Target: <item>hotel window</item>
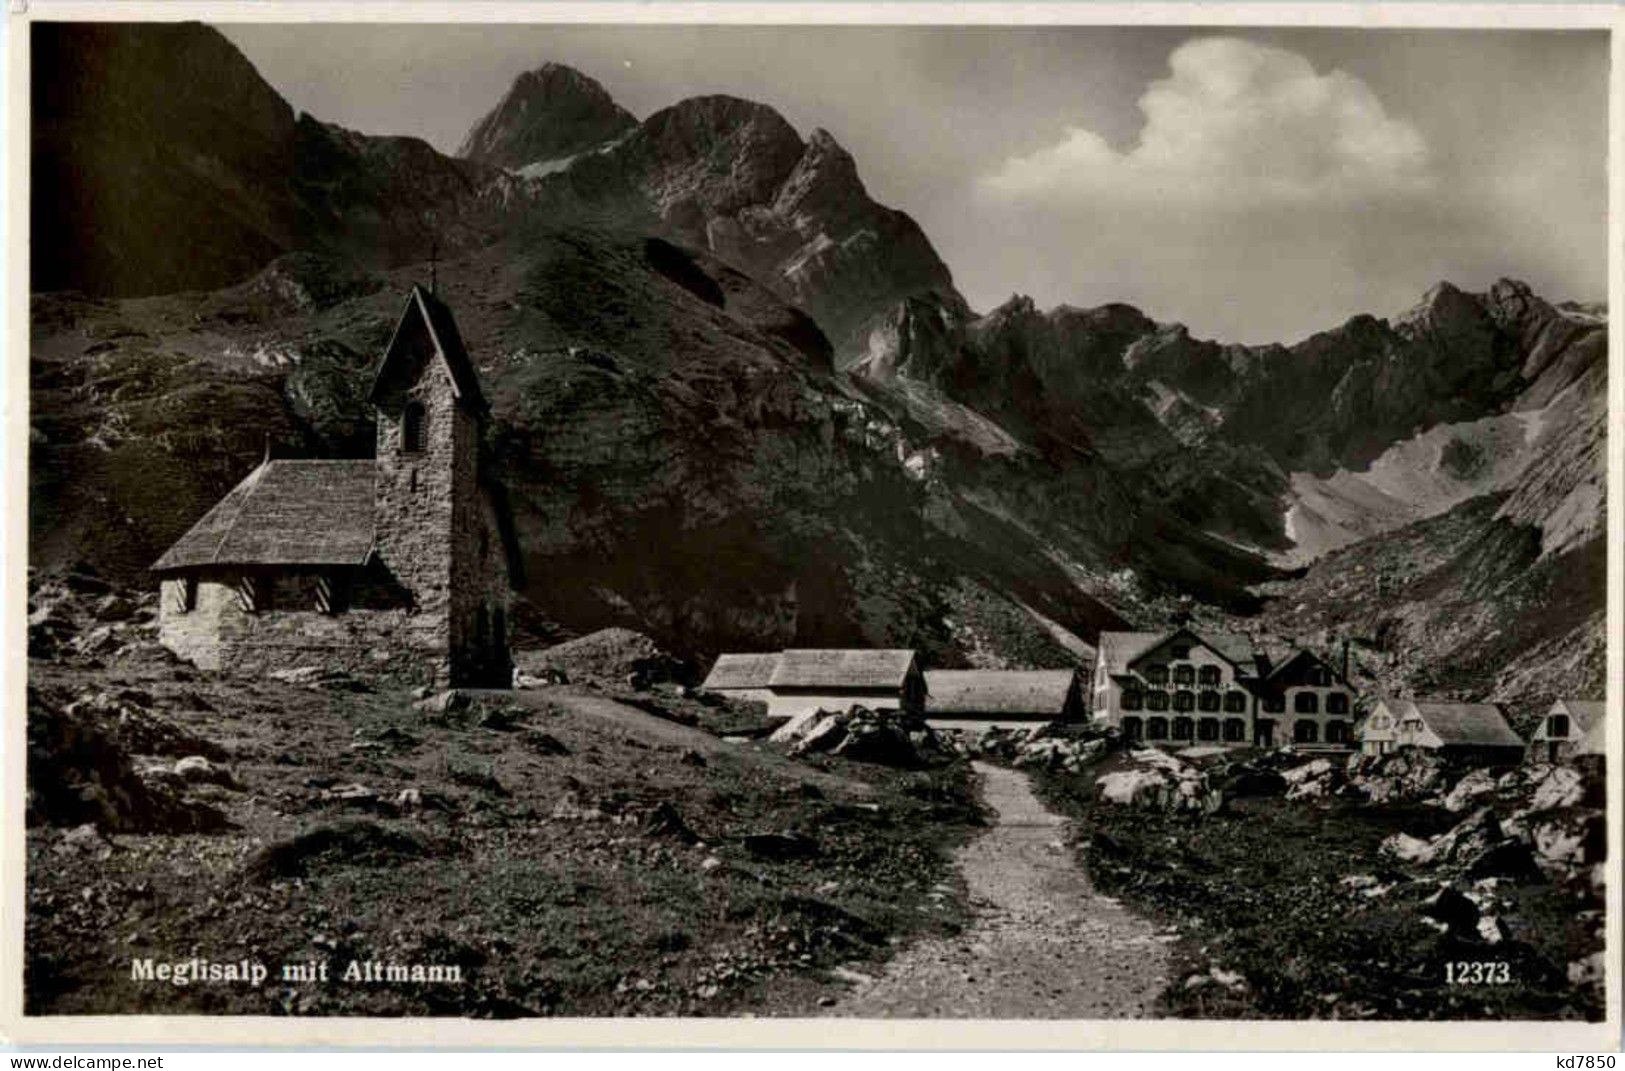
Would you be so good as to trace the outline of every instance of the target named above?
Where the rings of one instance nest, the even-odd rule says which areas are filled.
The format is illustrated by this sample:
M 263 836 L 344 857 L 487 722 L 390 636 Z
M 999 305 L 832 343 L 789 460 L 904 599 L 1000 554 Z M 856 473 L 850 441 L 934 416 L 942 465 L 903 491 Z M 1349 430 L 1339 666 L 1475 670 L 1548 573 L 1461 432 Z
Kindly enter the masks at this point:
M 1194 729 L 1194 720 L 1185 716 L 1173 719 L 1172 734 L 1174 740 L 1188 741 L 1193 739 Z
M 1162 686 L 1168 684 L 1168 666 L 1159 664 L 1148 666 L 1144 672 L 1145 678 L 1151 685 Z
M 1206 712 L 1216 712 L 1220 710 L 1221 704 L 1221 696 L 1217 691 L 1205 690 L 1199 694 L 1198 700 L 1199 710 Z
M 1325 708 L 1327 713 L 1338 714 L 1346 714 L 1349 709 L 1349 698 L 1346 693 L 1334 692 L 1327 695 Z
M 1227 691 L 1224 697 L 1224 708 L 1227 713 L 1243 713 L 1246 709 L 1246 695 L 1238 690 Z
M 1123 710 L 1141 710 L 1144 704 L 1143 693 L 1136 689 L 1127 689 L 1122 693 L 1121 706 Z
M 1199 679 L 1201 684 L 1205 686 L 1217 686 L 1220 682 L 1221 676 L 1219 667 L 1215 665 L 1203 665 L 1199 671 Z
M 1217 741 L 1220 736 L 1220 723 L 1218 719 L 1204 718 L 1198 722 L 1198 739 L 1207 742 Z
M 1243 719 L 1231 718 L 1225 720 L 1223 729 L 1225 742 L 1245 742 L 1246 724 Z
M 1295 696 L 1294 709 L 1296 713 L 1319 713 L 1319 703 L 1317 694 L 1313 692 L 1301 692 Z
M 1318 742 L 1318 726 L 1316 722 L 1308 720 L 1300 720 L 1295 723 L 1294 730 L 1294 742 L 1312 744 Z
M 1168 719 L 1159 717 L 1152 717 L 1147 720 L 1146 733 L 1147 739 L 1154 740 L 1166 740 L 1168 736 Z
M 1174 710 L 1184 712 L 1194 711 L 1195 707 L 1195 694 L 1186 690 L 1180 690 L 1174 694 Z
M 1159 691 L 1146 694 L 1146 708 L 1152 711 L 1168 711 L 1170 703 L 1170 699 L 1168 693 Z
M 1174 667 L 1173 678 L 1175 684 L 1188 686 L 1195 683 L 1195 668 L 1188 664 L 1182 664 Z

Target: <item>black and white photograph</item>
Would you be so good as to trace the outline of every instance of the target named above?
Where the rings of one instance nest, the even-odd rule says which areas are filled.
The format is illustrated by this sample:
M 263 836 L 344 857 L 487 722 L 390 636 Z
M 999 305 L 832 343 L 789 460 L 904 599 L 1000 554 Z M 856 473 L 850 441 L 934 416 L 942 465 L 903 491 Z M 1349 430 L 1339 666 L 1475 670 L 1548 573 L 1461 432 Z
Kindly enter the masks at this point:
M 26 548 L 10 547 L 26 616 L 6 728 L 27 762 L 15 826 L 22 1023 L 81 1016 L 515 1021 L 584 1020 L 1162 1022 L 1165 1045 L 1206 1023 L 1287 1021 L 1348 1028 L 1348 1046 L 1387 1024 L 1525 1024 L 1529 1038 L 1619 1039 L 1615 845 L 1619 680 L 1609 677 L 1610 23 L 1536 26 L 941 22 L 431 21 L 52 20 L 47 10 L 13 22 L 27 66 L 12 112 L 28 197 L 10 216 L 28 243 L 12 313 L 24 323 Z M 854 1044 L 833 1022 L 806 1045 Z

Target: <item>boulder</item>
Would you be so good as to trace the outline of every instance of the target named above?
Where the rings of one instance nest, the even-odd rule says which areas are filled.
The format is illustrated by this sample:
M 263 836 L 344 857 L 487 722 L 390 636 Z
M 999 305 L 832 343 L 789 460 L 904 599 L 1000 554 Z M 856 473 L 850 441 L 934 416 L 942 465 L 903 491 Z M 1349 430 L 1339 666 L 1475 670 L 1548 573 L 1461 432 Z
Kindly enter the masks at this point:
M 1235 763 L 1223 770 L 1218 785 L 1229 797 L 1271 797 L 1283 795 L 1287 788 L 1287 782 L 1280 772 L 1244 763 Z
M 1493 810 L 1483 806 L 1445 833 L 1433 839 L 1430 845 L 1431 862 L 1468 861 L 1503 839 L 1503 833 Z
M 1318 799 L 1330 795 L 1334 787 L 1335 770 L 1332 763 L 1327 759 L 1321 758 L 1285 771 L 1280 774 L 1285 785 L 1285 796 L 1286 800 Z
M 1575 767 L 1561 765 L 1550 768 L 1549 772 L 1536 783 L 1529 807 L 1530 812 L 1537 812 L 1575 806 L 1581 803 L 1585 795 L 1585 788 L 1582 776 Z
M 1429 841 L 1402 833 L 1396 833 L 1385 839 L 1379 847 L 1379 852 L 1401 861 L 1424 864 L 1432 860 L 1432 848 Z
M 1529 845 L 1523 841 L 1515 838 L 1506 838 L 1482 849 L 1468 859 L 1465 874 L 1470 878 L 1501 877 L 1524 879 L 1538 877 L 1540 873 Z
M 800 741 L 806 734 L 809 728 L 820 719 L 834 717 L 831 713 L 820 710 L 813 710 L 799 713 L 793 716 L 771 733 L 768 739 L 773 743 L 794 743 Z
M 1604 985 L 1606 974 L 1606 967 L 1603 952 L 1598 951 L 1578 960 L 1570 962 L 1567 967 L 1567 978 L 1570 984 L 1579 987 L 1600 987 Z
M 1487 797 L 1495 795 L 1497 788 L 1497 779 L 1486 770 L 1474 770 L 1459 780 L 1443 798 L 1440 802 L 1444 809 L 1452 813 L 1460 813 L 1477 805 Z
M 792 754 L 802 754 L 810 752 L 825 752 L 833 750 L 845 742 L 847 732 L 845 719 L 830 713 L 805 726 L 805 732 L 793 747 Z
M 97 600 L 91 612 L 96 621 L 105 623 L 129 621 L 138 614 L 138 605 L 126 597 L 116 594 L 109 594 Z
M 1161 794 L 1170 781 L 1167 776 L 1155 770 L 1119 771 L 1104 775 L 1095 782 L 1096 798 L 1102 801 L 1120 805 L 1135 806 L 1156 806 L 1160 804 Z
M 1356 755 L 1350 758 L 1347 769 L 1349 786 L 1353 791 L 1370 803 L 1415 802 L 1438 793 L 1450 774 L 1449 763 L 1440 755 L 1421 748 L 1406 748 L 1392 753 L 1378 756 Z
M 207 783 L 229 788 L 239 788 L 238 783 L 228 767 L 212 762 L 202 755 L 191 755 L 178 760 L 173 767 L 174 774 L 186 783 L 193 784 Z
M 920 755 L 911 741 L 908 733 L 895 720 L 855 716 L 845 724 L 845 737 L 833 749 L 832 753 L 849 759 L 897 767 L 910 767 L 921 765 Z
M 1602 861 L 1606 854 L 1607 840 L 1605 815 L 1599 811 L 1568 811 L 1530 820 L 1529 839 L 1540 862 L 1575 867 L 1588 865 Z
M 1473 933 L 1480 920 L 1479 907 L 1470 899 L 1450 885 L 1445 885 L 1420 903 L 1418 910 L 1422 915 L 1443 924 L 1450 932 L 1460 935 Z

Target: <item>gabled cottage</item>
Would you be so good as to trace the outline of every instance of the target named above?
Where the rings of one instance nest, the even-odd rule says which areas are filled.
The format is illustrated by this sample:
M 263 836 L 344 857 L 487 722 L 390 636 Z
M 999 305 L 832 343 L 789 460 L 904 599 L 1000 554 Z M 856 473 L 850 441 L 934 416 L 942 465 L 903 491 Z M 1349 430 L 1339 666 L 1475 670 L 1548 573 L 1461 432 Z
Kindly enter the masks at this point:
M 918 716 L 924 713 L 926 685 L 912 649 L 792 649 L 781 652 L 769 680 L 769 716 L 788 718 L 813 710 L 839 711 L 861 706 L 876 710 L 898 710 Z
M 1583 753 L 1601 754 L 1606 708 L 1605 702 L 1571 699 L 1557 699 L 1531 735 L 1526 757 L 1530 762 L 1555 762 Z M 1595 752 L 1590 752 L 1586 741 L 1595 729 Z
M 1024 725 L 1083 721 L 1087 716 L 1076 671 L 1070 669 L 1030 671 L 925 671 L 927 723 L 937 728 L 984 727 L 990 725 Z
M 1407 747 L 1424 748 L 1448 756 L 1489 765 L 1510 764 L 1521 762 L 1525 751 L 1524 741 L 1513 731 L 1496 704 L 1425 700 L 1382 699 L 1361 727 L 1360 749 L 1367 754 L 1381 754 Z
M 506 686 L 512 678 L 507 636 L 511 579 L 517 560 L 491 488 L 482 480 L 481 438 L 488 407 L 452 314 L 433 294 L 415 285 L 408 297 L 368 396 L 376 415 L 376 457 L 354 460 L 265 460 L 179 539 L 153 566 L 161 584 L 160 641 L 203 668 L 252 673 L 311 666 L 445 684 Z

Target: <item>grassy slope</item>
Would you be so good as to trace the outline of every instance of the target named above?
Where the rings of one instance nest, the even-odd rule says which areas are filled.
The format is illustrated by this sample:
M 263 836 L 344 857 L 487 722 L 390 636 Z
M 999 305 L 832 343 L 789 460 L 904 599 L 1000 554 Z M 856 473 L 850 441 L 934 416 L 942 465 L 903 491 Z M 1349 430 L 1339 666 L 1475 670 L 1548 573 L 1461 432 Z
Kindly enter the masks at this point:
M 1438 888 L 1435 880 L 1379 857 L 1378 844 L 1397 830 L 1420 836 L 1440 833 L 1460 818 L 1431 807 L 1357 807 L 1339 801 L 1323 806 L 1275 799 L 1231 801 L 1227 813 L 1205 818 L 1170 815 L 1093 802 L 1094 770 L 1082 775 L 1040 774 L 1034 786 L 1049 806 L 1079 821 L 1078 853 L 1098 889 L 1179 928 L 1184 936 L 1163 1002 L 1167 1013 L 1184 1018 L 1349 1018 L 1416 1019 L 1601 1018 L 1601 1002 L 1566 984 L 1565 965 L 1591 951 L 1590 924 L 1576 918 L 1577 911 L 1601 908 L 1601 900 L 1545 883 L 1503 884 L 1495 894 L 1513 904 L 1500 915 L 1512 930 L 1512 940 L 1494 949 L 1452 947 L 1420 918 L 1416 904 Z M 1508 960 L 1515 984 L 1492 987 L 1446 986 L 1446 959 Z M 1386 881 L 1415 879 L 1378 898 L 1365 898 L 1339 883 L 1342 876 L 1372 874 Z M 1186 979 L 1215 967 L 1241 973 L 1249 984 L 1237 992 L 1214 984 L 1185 989 Z
M 953 929 L 961 917 L 947 853 L 979 819 L 970 798 L 968 767 L 910 773 L 828 759 L 826 771 L 642 713 L 582 687 L 531 692 L 506 728 L 481 728 L 479 712 L 436 724 L 399 694 L 318 691 L 272 682 L 230 682 L 167 668 L 74 669 L 36 661 L 30 679 L 47 699 L 65 700 L 85 688 L 139 687 L 163 715 L 228 747 L 243 790 L 193 789 L 223 808 L 236 828 L 219 836 L 116 836 L 111 854 L 73 848 L 58 828 L 34 828 L 28 840 L 27 1008 L 30 1013 L 161 1012 L 281 1014 L 618 1015 L 805 1013 L 835 987 L 824 971 L 842 962 L 884 959 L 894 940 Z M 336 973 L 350 958 L 461 964 L 463 986 L 178 986 L 130 981 L 131 958 L 183 959 L 195 955 L 222 962 L 252 957 L 271 965 L 327 958 Z M 295 834 L 365 821 L 348 844 L 280 869 L 256 868 L 256 853 Z M 391 799 L 408 787 L 445 807 L 400 814 L 321 802 L 321 788 L 358 782 Z M 804 832 L 817 846 L 813 858 L 779 861 L 755 857 L 742 844 L 745 833 Z M 646 815 L 662 801 L 673 806 L 703 844 L 650 830 Z M 564 744 L 568 755 L 548 754 L 541 732 Z

